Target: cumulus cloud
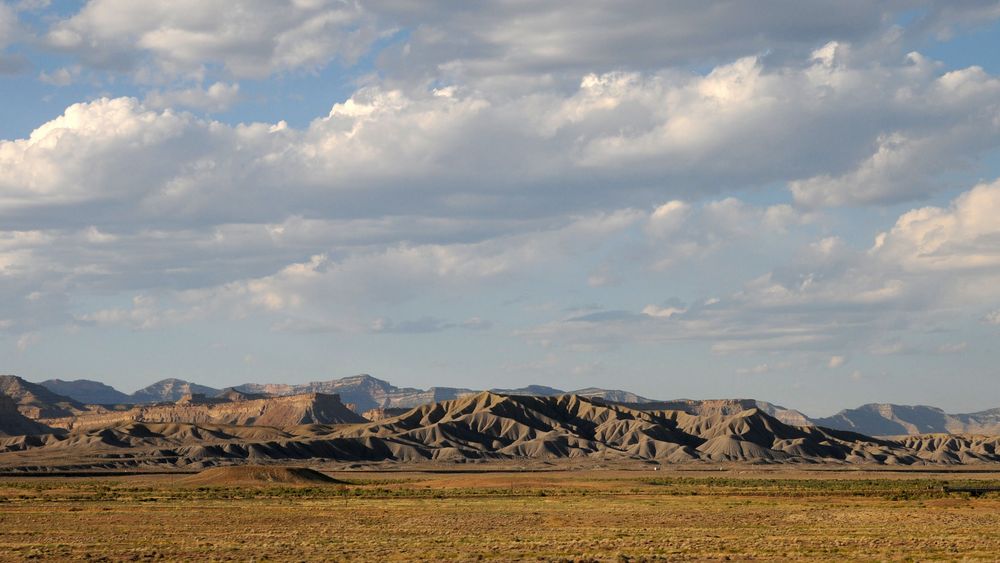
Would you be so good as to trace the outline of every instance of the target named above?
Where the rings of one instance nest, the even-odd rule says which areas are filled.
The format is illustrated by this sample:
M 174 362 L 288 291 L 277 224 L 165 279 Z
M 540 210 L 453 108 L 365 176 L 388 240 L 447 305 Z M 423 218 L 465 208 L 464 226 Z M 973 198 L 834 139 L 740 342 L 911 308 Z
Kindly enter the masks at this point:
M 219 112 L 227 110 L 239 100 L 239 83 L 228 84 L 221 82 L 217 82 L 206 88 L 197 87 L 161 92 L 156 90 L 147 94 L 144 101 L 144 105 L 158 109 L 180 107 L 198 109 L 210 112 Z
M 171 287 L 159 279 L 154 289 L 166 298 L 163 303 L 146 294 L 134 299 L 132 306 L 101 309 L 77 315 L 75 321 L 82 324 L 116 325 L 145 329 L 209 318 L 241 319 L 260 315 L 275 319 L 275 329 L 305 332 L 354 331 L 389 332 L 432 332 L 450 328 L 487 329 L 493 324 L 476 316 L 460 322 L 446 321 L 431 317 L 396 322 L 384 317 L 374 324 L 362 322 L 370 305 L 392 305 L 433 294 L 447 294 L 474 286 L 478 290 L 530 272 L 536 274 L 564 263 L 574 255 L 600 247 L 606 239 L 636 224 L 637 211 L 627 210 L 622 212 L 581 217 L 557 228 L 490 238 L 476 243 L 370 245 L 369 241 L 341 246 L 337 255 L 319 254 L 266 275 L 248 277 L 190 289 Z M 173 258 L 190 269 L 199 267 L 200 257 L 189 254 L 181 244 Z M 152 280 L 135 279 L 136 273 L 124 268 L 119 283 L 148 283 Z M 66 274 L 66 283 L 86 284 L 89 278 L 82 273 Z M 291 255 L 298 251 L 298 246 L 283 247 L 279 244 L 274 256 Z M 246 267 L 242 259 L 232 256 L 234 268 Z M 201 249 L 207 261 L 215 254 L 210 247 Z M 249 244 L 250 255 L 268 250 Z M 89 280 L 91 284 L 108 281 L 99 276 Z M 204 265 L 205 269 L 218 270 L 218 263 Z M 132 266 L 141 269 L 146 267 L 140 262 Z
M 983 321 L 987 324 L 994 325 L 1000 325 L 1000 309 L 989 312 L 983 317 Z
M 709 64 L 763 51 L 779 62 L 805 55 L 817 45 L 836 40 L 885 49 L 887 42 L 916 43 L 927 36 L 946 37 L 954 30 L 995 21 L 999 16 L 991 2 L 821 0 L 804 11 L 792 0 L 770 0 L 752 5 L 732 1 L 714 10 L 683 0 L 652 3 L 630 0 L 611 5 L 595 0 L 581 0 L 568 7 L 557 3 L 501 2 L 486 10 L 475 4 L 440 2 L 349 2 L 341 0 L 242 0 L 226 3 L 157 0 L 143 3 L 141 10 L 125 0 L 89 0 L 74 14 L 57 17 L 45 34 L 46 43 L 95 68 L 132 72 L 140 80 L 154 81 L 177 75 L 207 76 L 217 67 L 233 78 L 263 77 L 278 72 L 319 69 L 334 59 L 349 65 L 367 53 L 377 60 L 380 71 L 397 82 L 414 84 L 435 81 L 473 83 L 485 89 L 524 89 L 540 82 L 572 80 L 585 73 Z M 905 30 L 893 23 L 905 17 L 909 20 Z M 879 54 L 875 49 L 861 49 L 868 56 Z
M 39 74 L 39 80 L 47 84 L 59 87 L 67 86 L 73 83 L 78 77 L 81 69 L 78 65 L 71 67 L 60 67 L 50 72 L 42 71 Z
M 881 260 L 896 264 L 907 271 L 916 272 L 934 270 L 944 272 L 979 271 L 994 272 L 1000 269 L 1000 223 L 996 220 L 1000 215 L 1000 180 L 991 183 L 981 184 L 955 199 L 948 208 L 928 207 L 912 210 L 902 215 L 891 230 L 878 235 L 872 254 Z
M 27 351 L 30 348 L 41 341 L 41 335 L 36 332 L 29 332 L 18 337 L 16 344 L 18 351 L 23 352 Z
M 217 83 L 206 89 L 153 92 L 144 104 L 132 98 L 101 99 L 74 105 L 24 139 L 0 141 L 0 216 L 34 228 L 49 220 L 65 224 L 84 217 L 69 208 L 86 204 L 88 220 L 100 224 L 140 223 L 281 222 L 291 215 L 373 217 L 406 213 L 431 216 L 549 217 L 619 207 L 626 201 L 641 207 L 789 180 L 794 196 L 804 205 L 880 202 L 912 198 L 942 189 L 931 171 L 957 167 L 996 144 L 998 80 L 980 71 L 941 74 L 930 62 L 909 62 L 898 67 L 829 65 L 822 56 L 802 68 L 769 69 L 754 56 L 719 66 L 705 75 L 674 72 L 589 74 L 568 94 L 555 89 L 514 96 L 459 87 L 404 91 L 376 85 L 363 88 L 306 127 L 296 130 L 283 122 L 228 125 L 159 106 L 187 105 L 213 111 L 224 109 L 238 93 L 236 84 Z M 902 170 L 913 164 L 926 181 L 902 182 L 893 170 L 862 178 L 850 171 L 870 143 L 885 143 L 887 121 L 899 139 L 921 139 L 927 151 L 936 152 L 933 162 L 922 152 L 891 161 Z M 649 228 L 665 232 L 684 218 L 684 208 L 670 209 L 669 202 Z M 786 228 L 797 216 L 788 205 L 776 205 L 764 219 L 775 229 Z M 740 209 L 722 200 L 713 214 L 739 214 Z M 831 183 L 822 179 L 843 175 L 851 179 Z M 824 131 L 823 135 L 803 135 L 802 131 Z
M 666 270 L 693 259 L 704 259 L 711 254 L 736 242 L 754 239 L 764 239 L 771 235 L 787 234 L 788 229 L 810 223 L 814 218 L 809 214 L 800 212 L 785 204 L 763 207 L 751 205 L 732 197 L 710 201 L 698 206 L 675 200 L 656 207 L 645 222 L 644 230 L 649 240 L 649 247 L 645 254 L 652 270 Z
M 124 0 L 90 0 L 77 13 L 54 24 L 44 37 L 49 47 L 72 54 L 92 67 L 136 72 L 139 80 L 159 80 L 161 75 L 200 76 L 210 64 L 221 66 L 229 75 L 237 77 L 263 77 L 275 72 L 322 67 L 338 57 L 349 64 L 366 51 L 378 35 L 357 4 L 333 0 L 299 1 L 242 0 L 224 3 L 158 0 L 138 4 Z
M 995 139 L 1000 131 L 1000 81 L 976 66 L 962 70 L 949 72 L 928 83 L 922 96 L 935 100 L 937 111 L 949 113 L 955 111 L 966 115 L 941 128 L 928 129 L 919 125 L 910 131 L 894 131 L 881 134 L 874 140 L 872 153 L 847 172 L 834 176 L 825 174 L 791 182 L 790 187 L 797 202 L 807 206 L 862 204 L 911 199 L 938 190 L 935 181 L 943 170 L 968 166 L 967 156 L 974 156 L 983 150 L 996 145 Z M 915 65 L 927 64 L 917 55 L 910 55 Z M 901 95 L 908 96 L 914 93 L 900 91 Z
M 499 4 L 490 12 L 471 5 L 441 7 L 407 2 L 255 1 L 221 4 L 95 0 L 48 28 L 45 43 L 71 57 L 71 65 L 38 75 L 52 84 L 67 84 L 94 69 L 117 69 L 150 89 L 143 99 L 110 97 L 72 105 L 22 139 L 0 140 L 0 291 L 0 329 L 19 335 L 60 324 L 146 330 L 209 318 L 267 318 L 277 330 L 385 332 L 490 327 L 471 312 L 402 315 L 392 305 L 428 295 L 486 292 L 521 276 L 578 275 L 580 291 L 630 283 L 640 276 L 669 287 L 670 275 L 738 249 L 746 276 L 676 304 L 650 294 L 520 333 L 549 342 L 704 340 L 718 353 L 798 349 L 816 350 L 820 367 L 878 332 L 884 342 L 942 309 L 997 302 L 996 184 L 980 185 L 947 206 L 918 208 L 901 215 L 870 248 L 862 248 L 831 219 L 830 206 L 877 206 L 942 195 L 999 143 L 1000 81 L 981 67 L 951 69 L 906 49 L 907 32 L 938 33 L 997 17 L 985 3 L 937 4 L 913 2 L 918 23 L 897 30 L 897 3 L 823 1 L 804 11 L 777 0 L 765 8 L 734 3 L 713 11 L 683 3 Z M 349 65 L 376 48 L 375 69 L 349 97 L 328 101 L 330 111 L 307 123 L 225 123 L 203 115 L 225 111 L 240 100 L 239 84 L 276 74 L 316 70 L 335 61 Z M 0 53 L 7 44 L 16 14 L 0 3 Z M 772 244 L 781 239 L 804 242 L 798 252 L 786 255 Z
M 707 10 L 701 4 L 682 1 L 647 2 L 630 0 L 610 4 L 596 0 L 582 0 L 569 5 L 545 2 L 532 3 L 504 2 L 483 11 L 473 4 L 384 3 L 371 9 L 380 18 L 409 31 L 404 41 L 391 45 L 380 54 L 383 68 L 398 79 L 422 80 L 432 77 L 480 84 L 488 88 L 521 89 L 540 80 L 556 80 L 589 72 L 659 69 L 663 67 L 712 64 L 750 54 L 767 52 L 779 63 L 806 55 L 815 47 L 834 40 L 862 45 L 875 44 L 879 50 L 862 50 L 864 56 L 877 57 L 885 50 L 885 42 L 916 42 L 928 34 L 938 36 L 945 30 L 994 21 L 999 17 L 992 2 L 937 2 L 933 0 L 912 2 L 812 1 L 807 11 L 791 0 L 771 0 L 749 4 L 731 1 Z M 905 32 L 893 24 L 905 13 L 912 20 Z
M 30 66 L 26 59 L 20 55 L 6 53 L 7 48 L 21 38 L 24 33 L 21 28 L 17 14 L 13 7 L 5 3 L 0 3 L 0 75 L 21 72 Z
M 898 335 L 946 321 L 952 323 L 966 311 L 978 309 L 983 301 L 1000 300 L 1000 264 L 996 249 L 1000 234 L 996 204 L 1000 199 L 1000 182 L 979 185 L 960 195 L 947 207 L 929 207 L 902 213 L 891 230 L 878 235 L 871 248 L 853 248 L 837 237 L 827 237 L 804 245 L 798 254 L 764 275 L 745 281 L 740 289 L 723 298 L 697 302 L 682 311 L 649 306 L 639 314 L 626 310 L 593 312 L 552 321 L 519 333 L 531 340 L 572 345 L 576 343 L 677 342 L 696 340 L 711 342 L 713 351 L 723 354 L 777 350 L 823 352 L 854 350 L 880 355 L 911 353 L 947 354 L 964 352 L 966 342 L 912 345 L 903 344 Z M 826 355 L 829 368 L 841 367 L 847 362 L 844 354 Z M 988 324 L 995 315 L 987 314 L 985 320 Z

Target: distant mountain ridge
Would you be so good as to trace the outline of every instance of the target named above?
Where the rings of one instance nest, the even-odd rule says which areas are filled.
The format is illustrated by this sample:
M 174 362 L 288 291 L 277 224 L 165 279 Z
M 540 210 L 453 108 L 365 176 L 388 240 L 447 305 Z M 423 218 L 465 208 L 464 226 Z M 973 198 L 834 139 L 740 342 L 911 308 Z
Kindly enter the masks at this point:
M 301 384 L 259 384 L 251 383 L 234 386 L 234 390 L 246 393 L 261 393 L 277 396 L 311 393 L 339 394 L 343 402 L 353 404 L 357 412 L 363 412 L 376 408 L 407 408 L 438 401 L 451 400 L 478 392 L 470 389 L 442 387 L 432 387 L 426 390 L 411 388 L 401 388 L 366 374 L 325 381 L 318 381 Z
M 176 402 L 186 395 L 197 394 L 212 396 L 219 394 L 221 390 L 173 378 L 159 381 L 132 394 L 131 398 L 134 403 Z
M 21 383 L 13 384 L 10 376 L 0 376 L 0 393 L 11 395 L 4 386 L 12 386 L 14 398 L 21 412 L 30 418 L 52 418 L 74 414 L 88 404 L 144 404 L 177 401 L 186 394 L 195 393 L 216 396 L 229 390 L 257 395 L 283 396 L 310 393 L 337 394 L 359 414 L 372 410 L 407 408 L 470 396 L 480 392 L 474 389 L 446 387 L 417 388 L 399 387 L 365 373 L 344 378 L 298 384 L 270 384 L 248 383 L 221 390 L 177 379 L 162 380 L 129 396 L 103 383 L 86 380 L 69 381 L 49 380 L 36 385 L 17 378 Z M 683 399 L 664 401 L 649 399 L 628 391 L 591 388 L 569 391 L 541 385 L 530 385 L 525 387 L 506 389 L 495 388 L 490 391 L 502 394 L 536 396 L 577 395 L 646 410 L 682 410 L 691 414 L 707 413 L 715 408 L 724 414 L 755 407 L 786 424 L 801 426 L 815 425 L 840 430 L 848 430 L 872 436 L 889 436 L 934 433 L 1000 434 L 1000 408 L 965 414 L 949 414 L 936 407 L 873 403 L 842 411 L 830 417 L 812 418 L 797 410 L 754 399 L 696 400 Z
M 107 405 L 127 403 L 133 400 L 131 396 L 101 382 L 83 379 L 72 381 L 65 381 L 58 379 L 52 379 L 38 383 L 42 386 L 57 394 L 72 398 L 84 404 L 100 404 Z
M 854 409 L 846 409 L 830 417 L 813 419 L 814 424 L 831 428 L 855 431 L 871 435 L 891 436 L 936 433 L 963 434 L 1000 434 L 1000 408 L 965 414 L 949 414 L 938 408 L 924 405 L 911 406 L 882 403 L 870 403 Z

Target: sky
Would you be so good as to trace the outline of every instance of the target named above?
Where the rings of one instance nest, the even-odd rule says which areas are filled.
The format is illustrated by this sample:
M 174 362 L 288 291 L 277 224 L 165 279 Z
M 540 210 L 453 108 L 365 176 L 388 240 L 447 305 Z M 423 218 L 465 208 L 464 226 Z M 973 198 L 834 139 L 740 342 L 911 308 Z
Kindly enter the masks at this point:
M 368 373 L 401 386 L 623 388 L 657 399 L 757 397 L 819 416 L 871 401 L 935 405 L 959 413 L 1000 406 L 1000 2 L 981 0 L 542 1 L 132 0 L 3 0 L 0 4 L 0 371 L 35 380 L 88 378 L 131 391 L 170 376 L 220 388 L 246 382 L 304 382 Z

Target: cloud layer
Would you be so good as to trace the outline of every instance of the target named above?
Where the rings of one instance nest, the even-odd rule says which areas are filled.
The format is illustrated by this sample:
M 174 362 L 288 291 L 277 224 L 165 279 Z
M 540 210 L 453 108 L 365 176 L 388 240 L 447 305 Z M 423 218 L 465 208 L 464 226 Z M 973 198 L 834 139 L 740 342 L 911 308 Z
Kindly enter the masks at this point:
M 970 356 L 995 330 L 1000 298 L 1000 185 L 995 181 L 1000 133 L 1000 79 L 985 54 L 954 58 L 925 52 L 1000 20 L 998 2 L 866 1 L 726 3 L 664 2 L 498 2 L 489 11 L 470 3 L 314 0 L 207 2 L 89 0 L 74 11 L 50 11 L 44 3 L 0 3 L 0 74 L 42 94 L 31 134 L 0 134 L 0 330 L 12 352 L 26 358 L 55 335 L 149 334 L 231 325 L 298 337 L 334 334 L 367 342 L 439 337 L 439 353 L 459 342 L 516 349 L 509 365 L 596 376 L 618 351 L 678 346 L 708 366 L 739 363 L 731 372 L 761 378 L 801 369 L 871 381 L 872 363 L 909 354 Z M 572 364 L 565 357 L 606 352 Z

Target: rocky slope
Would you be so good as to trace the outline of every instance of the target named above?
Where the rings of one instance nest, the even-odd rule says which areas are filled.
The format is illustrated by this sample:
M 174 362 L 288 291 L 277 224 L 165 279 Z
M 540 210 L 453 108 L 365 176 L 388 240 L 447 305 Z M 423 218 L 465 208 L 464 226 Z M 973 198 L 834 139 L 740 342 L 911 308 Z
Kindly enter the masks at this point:
M 717 414 L 730 415 L 750 409 L 756 408 L 786 424 L 797 426 L 804 426 L 813 425 L 812 421 L 801 412 L 762 401 L 750 399 L 695 400 L 682 399 L 666 401 L 625 402 L 619 403 L 625 406 L 642 410 L 677 410 L 700 416 Z
M 693 414 L 687 410 L 637 410 L 579 396 L 509 396 L 484 392 L 454 400 L 425 405 L 379 421 L 344 425 L 312 424 L 254 426 L 181 421 L 192 413 L 180 405 L 172 411 L 155 411 L 163 421 L 131 420 L 107 426 L 79 429 L 44 441 L 0 440 L 0 469 L 42 471 L 59 469 L 162 467 L 198 467 L 308 459 L 346 462 L 421 461 L 549 460 L 563 458 L 610 460 L 642 460 L 661 463 L 806 463 L 916 465 L 1000 462 L 1000 437 L 931 435 L 897 440 L 879 439 L 845 431 L 785 424 L 755 406 L 737 411 L 739 404 L 714 404 Z M 251 422 L 246 410 L 217 417 L 214 421 Z
M 17 376 L 11 375 L 0 375 L 0 394 L 5 395 L 13 400 L 21 414 L 32 419 L 71 416 L 88 410 L 84 404 L 71 398 L 59 395 L 41 385 L 29 382 Z

